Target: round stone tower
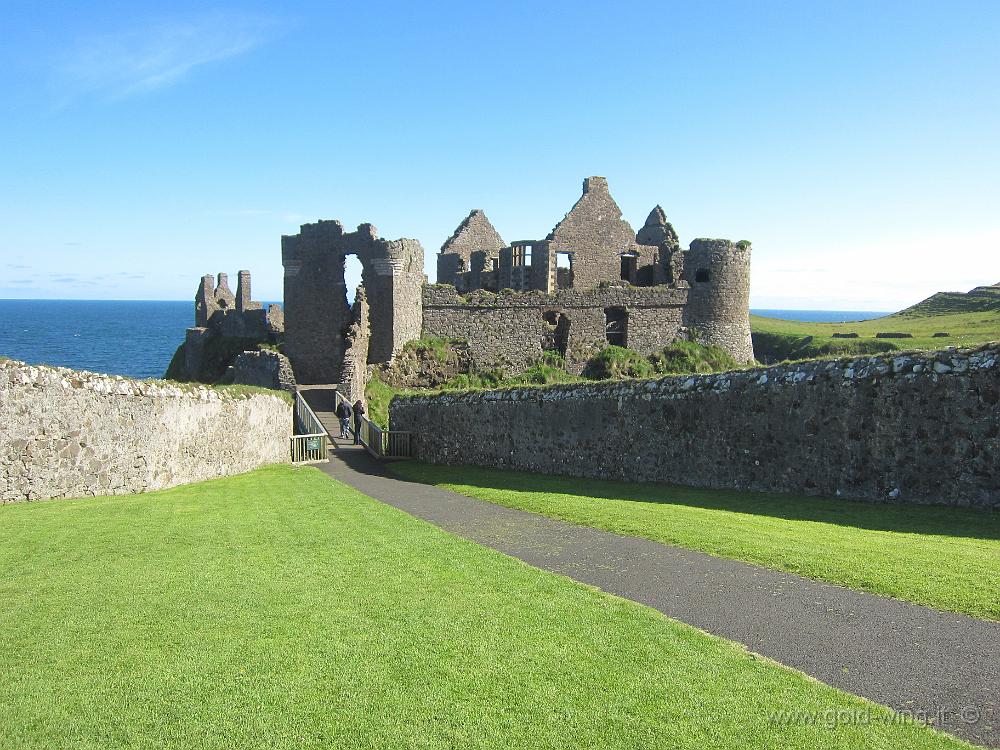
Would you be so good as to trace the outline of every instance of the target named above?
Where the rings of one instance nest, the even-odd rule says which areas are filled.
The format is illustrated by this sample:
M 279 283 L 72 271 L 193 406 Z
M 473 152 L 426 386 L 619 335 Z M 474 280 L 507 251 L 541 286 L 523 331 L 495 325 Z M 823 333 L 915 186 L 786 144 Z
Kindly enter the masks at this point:
M 696 340 L 704 344 L 716 345 L 729 351 L 738 362 L 747 363 L 754 359 L 749 319 L 750 243 L 716 239 L 696 239 L 691 242 L 689 250 L 685 251 L 683 277 L 690 287 L 683 323 L 691 330 Z

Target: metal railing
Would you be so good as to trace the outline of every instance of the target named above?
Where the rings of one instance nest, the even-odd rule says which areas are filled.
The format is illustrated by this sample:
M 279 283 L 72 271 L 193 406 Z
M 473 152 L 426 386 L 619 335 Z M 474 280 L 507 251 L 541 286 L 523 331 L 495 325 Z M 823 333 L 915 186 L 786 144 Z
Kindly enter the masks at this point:
M 290 438 L 291 444 L 291 457 L 292 463 L 319 463 L 328 461 L 328 436 L 326 432 L 313 434 L 294 435 Z
M 328 434 L 322 423 L 299 392 L 295 393 L 295 434 L 290 438 L 291 446 L 291 459 L 293 463 L 315 463 L 328 461 Z
M 379 426 L 364 417 L 361 423 L 361 441 L 365 448 L 373 455 L 380 458 L 412 458 L 411 441 L 411 433 L 407 432 L 383 430 Z
M 362 417 L 359 431 L 361 443 L 372 456 L 384 459 L 400 459 L 412 457 L 411 432 L 384 430 L 366 417 Z M 336 395 L 336 404 L 343 402 L 354 408 L 338 391 Z M 353 436 L 355 421 L 352 417 L 352 424 L 351 431 Z

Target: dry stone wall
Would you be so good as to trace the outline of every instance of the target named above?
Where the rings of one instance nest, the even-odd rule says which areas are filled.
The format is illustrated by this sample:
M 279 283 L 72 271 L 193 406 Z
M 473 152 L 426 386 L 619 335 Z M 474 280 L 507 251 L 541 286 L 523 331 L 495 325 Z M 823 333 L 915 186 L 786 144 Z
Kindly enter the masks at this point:
M 959 350 L 813 362 L 719 374 L 671 377 L 656 381 L 635 381 L 395 398 L 390 406 L 391 429 L 413 432 L 416 458 L 434 463 L 493 466 L 544 473 L 708 487 L 773 491 L 871 500 L 1000 508 L 1000 346 L 995 344 L 978 350 Z
M 293 408 L 280 396 L 227 394 L 207 387 L 178 386 L 0 360 L 0 502 L 143 492 L 248 471 L 262 465 L 288 461 Z

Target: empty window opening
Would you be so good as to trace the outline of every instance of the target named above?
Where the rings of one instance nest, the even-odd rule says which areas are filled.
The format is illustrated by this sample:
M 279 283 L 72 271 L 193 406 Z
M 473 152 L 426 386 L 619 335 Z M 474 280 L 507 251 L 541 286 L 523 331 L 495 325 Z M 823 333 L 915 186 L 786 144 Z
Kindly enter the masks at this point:
M 532 245 L 528 244 L 526 245 L 514 245 L 512 248 L 512 266 L 532 266 Z
M 695 281 L 699 283 L 705 283 L 710 281 L 710 273 L 709 269 L 705 268 L 699 268 L 696 272 L 695 277 Z
M 548 328 L 542 342 L 543 351 L 554 351 L 565 357 L 568 348 L 570 321 L 567 315 L 559 311 L 551 310 L 543 313 L 543 318 Z
M 638 255 L 633 253 L 626 253 L 621 255 L 621 279 L 634 284 L 636 280 L 638 265 Z
M 556 289 L 567 289 L 573 287 L 573 254 L 569 252 L 556 252 Z
M 628 315 L 627 310 L 623 307 L 613 307 L 605 309 L 605 324 L 607 341 L 609 345 L 619 346 L 623 347 L 627 346 L 627 331 Z
M 356 292 L 357 288 L 362 282 L 362 263 L 356 254 L 346 254 L 344 258 L 345 301 L 348 306 L 352 305 L 356 298 Z

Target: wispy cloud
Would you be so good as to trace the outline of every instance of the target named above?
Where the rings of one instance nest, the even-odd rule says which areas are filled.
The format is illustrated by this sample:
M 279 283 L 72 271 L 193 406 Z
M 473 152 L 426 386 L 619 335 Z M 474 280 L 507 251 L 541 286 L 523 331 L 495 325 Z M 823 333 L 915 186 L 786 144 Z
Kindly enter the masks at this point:
M 117 33 L 83 38 L 58 62 L 56 72 L 64 94 L 64 103 L 83 95 L 92 94 L 118 99 L 150 91 L 177 83 L 195 68 L 244 54 L 271 39 L 287 25 L 275 18 L 251 14 L 227 12 L 214 12 L 189 18 L 164 20 Z

